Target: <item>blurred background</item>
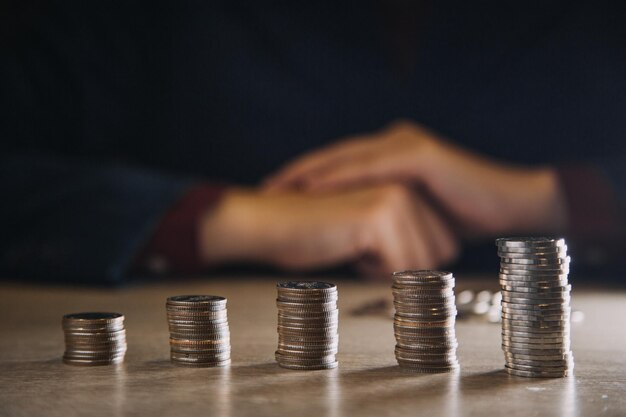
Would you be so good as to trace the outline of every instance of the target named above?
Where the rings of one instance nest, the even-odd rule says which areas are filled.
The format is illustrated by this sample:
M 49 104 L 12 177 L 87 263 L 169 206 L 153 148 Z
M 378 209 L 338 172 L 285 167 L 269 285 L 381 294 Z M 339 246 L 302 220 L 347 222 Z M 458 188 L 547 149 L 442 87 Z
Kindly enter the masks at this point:
M 450 268 L 456 271 L 495 271 L 498 260 L 493 238 L 509 235 L 555 235 L 567 237 L 573 272 L 619 281 L 624 264 L 626 177 L 626 9 L 617 1 L 464 2 L 458 1 L 323 1 L 310 4 L 261 1 L 94 2 L 90 1 L 3 1 L 0 26 L 1 145 L 0 174 L 0 275 L 2 279 L 111 285 L 147 279 L 229 271 L 333 272 L 384 279 L 393 270 L 416 268 Z

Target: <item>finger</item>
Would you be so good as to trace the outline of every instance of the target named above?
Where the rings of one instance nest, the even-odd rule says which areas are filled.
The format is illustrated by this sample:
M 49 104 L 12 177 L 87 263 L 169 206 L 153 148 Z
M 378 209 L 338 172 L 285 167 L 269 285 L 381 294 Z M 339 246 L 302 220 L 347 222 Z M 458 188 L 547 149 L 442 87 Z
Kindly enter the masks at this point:
M 267 188 L 281 188 L 295 184 L 304 176 L 323 170 L 326 166 L 336 164 L 346 158 L 357 155 L 366 150 L 372 146 L 372 140 L 368 137 L 362 136 L 347 140 L 307 154 L 290 163 L 275 174 L 266 179 L 265 183 Z
M 431 250 L 431 256 L 434 267 L 439 267 L 444 263 L 449 262 L 456 257 L 458 250 L 458 246 L 456 237 L 449 226 L 442 217 L 435 212 L 434 208 L 425 201 L 420 199 L 419 201 L 422 224 L 424 225 L 424 237 L 427 241 L 427 244 Z
M 415 217 L 414 212 L 412 207 L 405 207 L 403 210 L 395 214 L 393 221 L 394 225 L 386 229 L 385 237 L 382 241 L 383 247 L 381 247 L 381 259 L 385 272 L 390 273 L 396 271 L 408 269 L 419 269 L 427 267 L 430 258 L 429 249 L 424 243 L 422 227 Z
M 405 269 L 429 269 L 435 266 L 434 251 L 431 241 L 431 236 L 428 224 L 428 219 L 423 216 L 423 208 L 419 200 L 413 199 L 411 209 L 405 212 L 407 225 L 404 228 L 407 234 L 405 247 L 406 253 L 406 257 L 408 265 Z
M 401 180 L 403 179 L 396 175 L 393 166 L 393 160 L 389 158 L 380 158 L 378 152 L 363 152 L 361 154 L 332 166 L 327 166 L 325 170 L 315 173 L 311 173 L 304 175 L 300 178 L 301 187 L 309 191 L 326 191 L 338 188 L 361 185 L 367 183 L 380 183 L 392 180 Z

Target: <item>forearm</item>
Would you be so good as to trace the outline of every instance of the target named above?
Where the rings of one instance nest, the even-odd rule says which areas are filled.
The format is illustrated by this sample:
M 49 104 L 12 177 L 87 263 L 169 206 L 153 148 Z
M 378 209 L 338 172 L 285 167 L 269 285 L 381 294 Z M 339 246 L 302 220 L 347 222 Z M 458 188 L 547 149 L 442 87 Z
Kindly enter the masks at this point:
M 352 206 L 358 197 L 347 199 L 339 195 L 313 196 L 293 192 L 270 195 L 249 189 L 238 188 L 227 190 L 217 207 L 202 218 L 200 232 L 200 253 L 204 262 L 211 264 L 238 262 L 260 263 L 289 268 L 293 266 L 300 268 L 323 266 L 346 260 L 348 253 L 354 253 L 359 240 L 351 231 L 359 229 L 363 224 L 362 216 Z
M 508 234 L 558 234 L 566 231 L 568 220 L 567 206 L 563 190 L 556 170 L 550 167 L 527 167 L 500 162 L 452 145 L 442 141 L 431 151 L 428 160 L 424 159 L 418 174 L 425 187 L 448 208 L 453 211 L 453 216 L 462 219 L 467 219 L 465 227 L 470 235 L 482 237 L 502 236 Z
M 261 244 L 257 240 L 257 236 L 263 235 L 262 223 L 257 220 L 262 215 L 258 211 L 250 190 L 231 188 L 223 193 L 222 197 L 212 210 L 206 212 L 199 218 L 198 241 L 198 254 L 201 261 L 206 264 L 219 264 L 233 262 L 250 262 L 259 261 L 262 257 L 261 252 Z

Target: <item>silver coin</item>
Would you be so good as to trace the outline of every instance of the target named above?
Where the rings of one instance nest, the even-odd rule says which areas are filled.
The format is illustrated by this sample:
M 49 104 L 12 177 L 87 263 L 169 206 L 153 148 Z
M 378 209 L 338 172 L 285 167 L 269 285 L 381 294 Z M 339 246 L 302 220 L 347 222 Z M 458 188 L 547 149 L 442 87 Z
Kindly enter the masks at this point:
M 284 363 L 278 362 L 279 366 L 283 368 L 294 370 L 320 370 L 333 369 L 338 367 L 338 363 L 336 360 L 335 362 L 327 363 L 319 365 L 304 365 L 292 363 Z
M 534 304 L 524 303 L 510 302 L 502 299 L 501 304 L 502 308 L 509 308 L 513 310 L 523 310 L 546 311 L 551 310 L 562 311 L 562 309 L 570 307 L 569 301 L 565 302 L 547 303 Z
M 170 321 L 168 321 L 168 328 L 171 330 L 179 330 L 183 331 L 192 330 L 196 329 L 200 331 L 214 331 L 227 330 L 229 327 L 227 320 L 221 320 L 217 322 L 215 321 L 205 321 L 185 323 Z
M 564 299 L 570 297 L 570 291 L 566 290 L 557 292 L 545 292 L 541 293 L 537 292 L 532 293 L 516 291 L 500 290 L 501 294 L 505 297 L 510 298 L 520 298 L 536 300 L 541 300 Z
M 318 294 L 314 295 L 304 294 L 277 294 L 277 301 L 289 303 L 297 303 L 304 304 L 305 308 L 307 305 L 314 304 L 330 303 L 332 302 L 337 303 L 339 298 L 336 292 L 331 294 Z
M 281 291 L 285 290 L 308 291 L 336 291 L 337 287 L 335 284 L 326 282 L 318 281 L 287 281 L 283 282 L 279 282 L 276 287 Z
M 80 321 L 62 320 L 62 328 L 65 330 L 73 330 L 96 331 L 100 331 L 104 332 L 109 331 L 114 331 L 123 329 L 124 327 L 123 321 L 115 322 L 104 322 L 94 323 L 86 321 Z
M 534 287 L 514 286 L 504 285 L 501 289 L 508 292 L 515 292 L 535 294 L 556 293 L 562 293 L 571 291 L 571 285 L 556 286 L 542 287 Z
M 109 357 L 95 358 L 79 358 L 69 357 L 63 356 L 62 360 L 66 364 L 74 365 L 91 366 L 109 365 L 122 363 L 125 357 L 124 354 L 120 356 Z
M 175 359 L 171 359 L 171 363 L 176 366 L 180 367 L 195 368 L 223 367 L 227 366 L 231 364 L 231 359 L 229 358 L 225 360 L 217 360 L 211 361 L 207 360 L 199 361 L 194 361 Z
M 526 349 L 537 350 L 546 350 L 557 349 L 566 352 L 571 350 L 571 344 L 569 338 L 564 339 L 559 342 L 555 343 L 538 343 L 534 340 L 533 343 L 520 342 L 516 342 L 506 338 L 503 338 L 502 342 L 502 346 L 506 346 L 507 349 L 518 349 L 522 350 Z
M 510 265 L 501 263 L 499 271 L 500 274 L 513 275 L 528 275 L 536 277 L 543 275 L 566 274 L 570 273 L 569 263 L 556 266 L 522 265 Z
M 440 316 L 447 316 L 454 317 L 457 313 L 457 309 L 451 305 L 450 307 L 444 308 L 422 309 L 414 307 L 396 307 L 395 313 L 401 316 L 411 316 L 418 317 L 423 316 L 427 317 Z
M 167 313 L 167 321 L 176 323 L 177 321 L 182 323 L 187 322 L 193 323 L 208 322 L 220 323 L 221 322 L 226 322 L 228 319 L 227 311 L 223 310 L 217 314 L 176 314 Z
M 440 320 L 444 317 L 453 317 L 457 315 L 457 309 L 452 309 L 445 311 L 433 311 L 419 312 L 419 310 L 411 309 L 396 309 L 396 315 L 400 317 L 418 320 L 426 319 L 427 320 L 435 319 L 436 320 Z
M 290 363 L 288 362 L 304 365 L 315 365 L 336 362 L 336 355 L 332 354 L 310 358 L 305 358 L 300 356 L 296 356 L 286 355 L 276 351 L 275 356 L 276 360 L 280 363 Z
M 554 321 L 528 320 L 517 320 L 504 317 L 502 321 L 503 328 L 514 328 L 539 329 L 537 328 L 546 329 L 561 329 L 570 327 L 570 320 Z
M 425 341 L 448 340 L 454 340 L 456 336 L 454 332 L 446 333 L 433 333 L 424 335 L 413 331 L 406 331 L 406 329 L 400 328 L 393 330 L 397 338 L 401 338 L 405 340 Z
M 499 272 L 499 279 L 500 283 L 504 283 L 505 285 L 524 286 L 531 285 L 533 284 L 546 286 L 553 285 L 568 285 L 568 274 L 559 272 L 555 273 L 537 274 L 538 273 L 524 274 L 519 275 Z
M 539 237 L 509 237 L 505 238 L 500 238 L 496 239 L 496 244 L 498 247 L 513 248 L 544 248 L 542 247 L 550 248 L 563 247 L 565 244 L 565 240 L 561 238 Z
M 569 330 L 557 332 L 545 332 L 541 333 L 524 331 L 513 331 L 506 329 L 502 329 L 502 335 L 508 337 L 514 337 L 530 339 L 557 339 L 566 337 L 569 338 L 570 336 L 570 332 Z
M 507 276 L 507 279 L 513 280 L 512 276 L 528 276 L 533 277 L 535 281 L 549 280 L 556 275 L 560 275 L 569 274 L 570 272 L 569 264 L 565 264 L 555 267 L 537 268 L 525 265 L 514 266 L 508 265 L 500 264 L 499 272 L 500 276 Z
M 301 343 L 286 343 L 280 340 L 278 344 L 279 349 L 294 351 L 315 351 L 331 349 L 338 349 L 338 342 L 330 343 L 303 344 Z
M 540 355 L 532 354 L 528 354 L 510 353 L 505 350 L 504 352 L 505 359 L 510 358 L 522 359 L 527 360 L 537 361 L 560 360 L 566 359 L 571 356 L 571 352 L 566 353 L 562 354 L 550 355 L 544 354 Z
M 123 322 L 124 318 L 123 314 L 111 312 L 82 312 L 80 313 L 73 313 L 64 315 L 62 319 L 63 323 L 87 323 L 91 324 L 98 323 L 114 323 Z
M 540 360 L 521 359 L 509 357 L 505 357 L 505 364 L 509 366 L 530 367 L 541 368 L 543 367 L 546 371 L 550 367 L 570 368 L 571 370 L 574 366 L 574 362 L 573 359 Z
M 559 343 L 565 340 L 569 340 L 569 336 L 564 338 L 565 337 L 555 337 L 551 338 L 547 337 L 542 337 L 514 336 L 503 334 L 502 335 L 503 340 L 507 340 L 511 342 L 518 343 Z
M 562 265 L 570 263 L 571 259 L 567 256 L 563 258 L 538 258 L 540 257 L 532 258 L 506 258 L 502 257 L 500 261 L 502 266 L 503 265 L 507 267 L 516 268 L 519 266 L 527 266 L 558 268 Z
M 570 294 L 555 295 L 549 298 L 543 297 L 536 297 L 520 296 L 516 294 L 510 295 L 506 292 L 501 291 L 502 297 L 502 301 L 511 303 L 516 304 L 543 304 L 562 303 L 569 302 L 571 298 Z
M 505 367 L 516 370 L 521 371 L 536 372 L 547 373 L 562 372 L 570 370 L 574 367 L 566 365 L 550 366 L 540 366 L 524 365 L 516 363 L 506 363 Z
M 554 308 L 548 309 L 533 309 L 510 307 L 510 305 L 501 305 L 501 312 L 509 314 L 525 314 L 531 316 L 537 316 L 541 317 L 543 316 L 571 314 L 571 306 L 559 306 Z
M 426 310 L 427 309 L 440 309 L 451 308 L 456 306 L 454 298 L 439 301 L 435 302 L 428 302 L 412 300 L 410 299 L 396 298 L 393 303 L 394 307 L 407 308 L 418 308 Z
M 432 346 L 428 345 L 411 345 L 411 347 L 403 346 L 396 344 L 395 350 L 396 354 L 400 354 L 412 356 L 423 357 L 429 358 L 431 354 L 436 356 L 444 354 L 447 355 L 452 355 L 456 354 L 456 348 L 458 345 L 456 341 L 454 341 L 454 344 L 449 344 Z
M 176 339 L 170 338 L 169 341 L 171 346 L 179 346 L 188 348 L 192 348 L 201 349 L 214 347 L 216 346 L 230 344 L 230 338 L 219 339 L 213 340 L 198 340 Z
M 226 298 L 220 296 L 210 295 L 179 295 L 177 296 L 168 297 L 167 302 L 173 305 L 196 305 L 200 304 L 217 305 L 226 305 Z
M 391 285 L 392 290 L 400 291 L 433 293 L 435 294 L 443 292 L 448 292 L 454 289 L 454 279 L 450 279 L 442 282 L 433 281 L 433 282 L 414 284 L 410 283 L 406 283 L 395 281 Z
M 433 354 L 429 356 L 421 355 L 413 355 L 400 353 L 396 353 L 396 359 L 401 360 L 405 362 L 411 362 L 417 364 L 431 365 L 458 363 L 458 358 L 453 354 Z
M 561 322 L 565 323 L 571 321 L 569 314 L 555 315 L 532 315 L 518 314 L 504 313 L 504 311 L 501 315 L 502 319 L 517 321 L 542 322 L 547 322 L 548 325 L 552 322 Z
M 530 328 L 526 326 L 515 326 L 511 327 L 507 326 L 502 329 L 502 333 L 513 334 L 517 336 L 538 337 L 568 337 L 571 335 L 569 326 L 564 327 L 559 329 L 551 328 L 544 329 Z
M 442 349 L 428 351 L 426 350 L 418 350 L 408 349 L 400 350 L 396 345 L 395 354 L 396 359 L 401 360 L 432 365 L 437 364 L 447 364 L 457 362 L 458 360 L 455 349 L 451 349 L 447 351 Z
M 176 315 L 185 316 L 207 316 L 224 314 L 226 310 L 224 307 L 215 305 L 203 305 L 199 306 L 166 306 L 166 311 L 168 316 L 178 316 Z
M 568 274 L 559 272 L 542 274 L 536 273 L 518 275 L 499 272 L 499 281 L 501 284 L 515 286 L 530 286 L 534 285 L 541 286 L 563 286 L 568 284 Z
M 425 281 L 430 281 L 434 280 L 439 281 L 453 278 L 452 273 L 446 271 L 424 270 L 406 270 L 402 271 L 392 272 L 392 277 L 395 279 L 401 279 L 405 278 L 410 279 Z
M 509 255 L 513 254 L 516 255 L 525 255 L 532 256 L 536 254 L 545 254 L 549 256 L 554 255 L 566 254 L 568 249 L 566 244 L 559 247 L 545 247 L 541 248 L 523 247 L 503 247 L 499 246 L 497 249 L 499 256 L 500 254 Z
M 315 328 L 329 328 L 338 326 L 338 320 L 331 320 L 312 322 L 304 322 L 296 320 L 290 319 L 279 319 L 278 322 L 279 325 L 284 326 L 288 328 L 296 328 L 300 329 Z
M 568 256 L 562 259 L 556 258 L 547 264 L 537 263 L 521 263 L 525 260 L 523 258 L 517 259 L 512 259 L 508 260 L 504 258 L 501 258 L 500 263 L 500 269 L 522 270 L 524 273 L 529 271 L 537 273 L 552 273 L 567 269 L 571 263 L 571 257 Z
M 571 351 L 568 347 L 558 348 L 545 348 L 535 349 L 529 348 L 511 347 L 503 345 L 502 348 L 507 351 L 507 352 L 532 356 L 541 356 L 558 355 L 562 355 Z
M 522 370 L 506 367 L 507 373 L 513 376 L 527 377 L 538 378 L 555 378 L 571 376 L 572 374 L 572 370 L 566 370 L 555 372 L 541 372 L 543 371 L 535 372 Z
M 411 368 L 412 370 L 440 372 L 444 372 L 454 370 L 459 370 L 459 365 L 458 360 L 443 361 L 439 363 L 417 362 L 419 361 L 408 360 L 401 358 L 396 358 L 399 365 L 403 367 Z
M 516 258 L 518 259 L 522 258 L 526 259 L 543 258 L 561 258 L 567 256 L 567 247 L 562 247 L 564 248 L 547 249 L 543 251 L 533 250 L 535 249 L 510 248 L 508 249 L 498 248 L 497 253 L 500 258 Z

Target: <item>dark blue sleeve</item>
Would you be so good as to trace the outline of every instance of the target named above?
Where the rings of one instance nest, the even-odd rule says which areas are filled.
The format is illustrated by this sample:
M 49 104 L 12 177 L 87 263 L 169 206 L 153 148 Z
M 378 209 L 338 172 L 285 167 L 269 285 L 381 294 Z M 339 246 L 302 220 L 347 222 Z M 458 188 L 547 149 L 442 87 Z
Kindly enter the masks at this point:
M 116 163 L 107 164 L 82 159 L 44 155 L 11 154 L 0 156 L 0 225 L 2 232 L 0 243 L 0 275 L 6 279 L 52 282 L 56 281 L 95 284 L 116 284 L 124 282 L 130 262 L 137 251 L 148 238 L 167 209 L 192 182 L 188 179 L 179 178 Z
M 613 188 L 616 192 L 619 200 L 623 207 L 626 207 L 626 155 L 622 155 L 621 157 L 608 158 L 598 161 L 598 165 L 606 175 L 611 182 Z M 622 140 L 626 141 L 626 137 Z

